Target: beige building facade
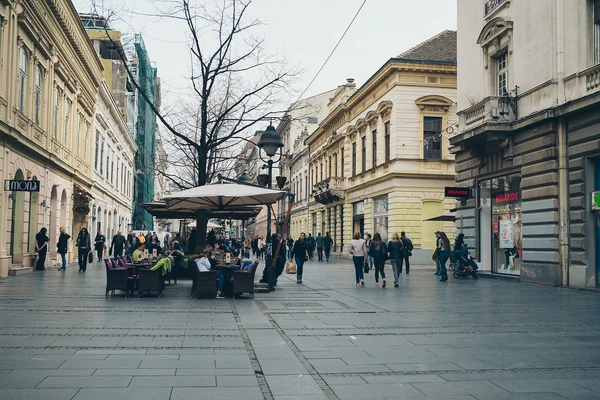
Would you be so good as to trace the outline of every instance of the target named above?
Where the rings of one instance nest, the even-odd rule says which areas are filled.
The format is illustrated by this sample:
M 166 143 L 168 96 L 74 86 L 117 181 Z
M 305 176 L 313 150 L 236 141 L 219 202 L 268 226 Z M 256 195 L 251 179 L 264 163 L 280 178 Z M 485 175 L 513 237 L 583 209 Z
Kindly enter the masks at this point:
M 449 213 L 455 202 L 444 198 L 444 186 L 454 186 L 454 156 L 448 152 L 448 132 L 456 122 L 456 32 L 444 31 L 436 36 L 389 60 L 357 91 L 352 81 L 338 88 L 329 105 L 330 113 L 306 142 L 309 148 L 309 170 L 312 194 L 310 203 L 309 230 L 313 234 L 329 232 L 333 238 L 336 251 L 344 253 L 353 233 L 357 231 L 362 234 L 379 232 L 386 241 L 395 232 L 405 231 L 417 248 L 432 249 L 435 244 L 434 230 L 445 230 L 450 237 L 455 233 L 453 224 L 425 220 Z
M 3 61 L 0 67 L 0 175 L 3 180 L 37 180 L 40 184 L 40 192 L 12 192 L 4 190 L 0 194 L 0 276 L 6 276 L 12 268 L 15 272 L 31 266 L 36 260 L 34 237 L 41 227 L 48 228 L 50 260 L 56 256 L 56 246 L 60 226 L 65 227 L 71 235 L 87 224 L 91 185 L 91 152 L 92 144 L 91 127 L 94 117 L 94 104 L 102 76 L 102 66 L 89 41 L 71 2 L 66 0 L 51 0 L 43 2 L 2 0 L 0 4 L 0 54 Z

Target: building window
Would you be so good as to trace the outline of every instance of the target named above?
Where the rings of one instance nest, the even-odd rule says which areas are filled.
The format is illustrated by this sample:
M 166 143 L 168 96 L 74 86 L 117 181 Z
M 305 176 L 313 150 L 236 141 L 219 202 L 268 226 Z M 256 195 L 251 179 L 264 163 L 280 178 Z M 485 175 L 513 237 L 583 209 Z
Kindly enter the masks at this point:
M 116 186 L 118 190 L 119 187 L 119 173 L 120 163 L 120 159 L 117 159 L 116 176 L 116 182 L 115 186 Z
M 388 196 L 384 195 L 374 199 L 374 209 L 373 213 L 374 217 L 374 233 L 379 233 L 381 236 L 383 241 L 386 242 L 388 238 Z
M 85 121 L 85 133 L 84 146 L 82 159 L 87 161 L 87 157 L 88 141 L 90 130 L 91 125 L 89 122 Z
M 307 175 L 305 178 L 305 188 L 306 186 L 305 194 L 305 198 L 308 199 L 309 193 L 309 180 Z
M 367 150 L 366 139 L 367 141 L 366 135 L 362 137 L 362 145 L 361 164 L 361 172 L 365 172 L 366 170 L 366 148 Z
M 328 164 L 329 177 L 330 177 L 334 176 L 332 174 L 332 157 L 330 156 L 329 155 Z
M 441 159 L 441 135 L 442 117 L 424 117 L 424 131 L 423 135 L 424 149 L 424 158 L 427 159 L 435 159 L 433 160 Z
M 99 172 L 100 170 L 100 175 L 103 176 L 103 169 L 104 151 L 104 140 L 102 137 L 101 141 L 100 150 L 100 167 Z
M 36 84 L 35 93 L 35 107 L 34 120 L 37 126 L 41 126 L 41 107 L 42 85 L 42 73 L 41 66 L 37 66 L 36 71 L 36 76 L 35 80 Z
M 76 147 L 77 152 L 77 156 L 80 157 L 81 155 L 81 143 L 82 123 L 82 115 L 80 114 L 78 114 L 77 141 L 77 149 Z M 65 130 L 66 132 L 66 127 Z
M 19 111 L 24 112 L 26 92 L 27 68 L 27 53 L 24 47 L 20 46 L 19 49 L 19 64 L 18 87 L 18 105 Z
M 600 0 L 593 0 L 593 25 L 594 33 L 593 31 L 594 45 L 594 64 L 600 64 Z
M 372 152 L 373 150 L 372 159 L 372 165 L 374 169 L 377 165 L 377 130 L 373 130 L 375 131 L 372 131 Z
M 345 150 L 342 146 L 341 153 L 341 159 L 340 157 L 341 164 L 340 175 L 343 179 L 344 176 L 344 172 L 345 160 L 344 156 Z
M 338 155 L 336 152 L 334 155 L 334 176 L 337 177 L 338 175 Z
M 320 182 L 324 181 L 323 180 L 323 163 L 320 163 Z
M 390 122 L 386 122 L 384 125 L 385 129 L 385 162 L 389 162 L 390 160 Z
M 65 101 L 65 113 L 64 134 L 64 142 L 65 146 L 67 146 L 68 140 L 69 117 L 70 117 L 71 103 L 67 98 Z M 79 148 L 79 132 L 78 134 L 78 148 Z M 79 153 L 79 149 L 78 149 L 78 153 Z
M 109 146 L 107 146 L 107 150 L 106 165 L 106 179 L 109 180 L 110 178 L 110 155 L 112 152 L 112 151 Z
M 353 177 L 356 176 L 356 172 L 357 156 L 356 151 L 357 153 L 357 146 L 355 141 L 353 144 L 352 142 L 352 175 Z
M 100 143 L 100 139 L 99 132 L 96 132 L 95 148 L 94 167 L 96 171 L 98 170 L 99 152 Z
M 497 88 L 497 96 L 505 96 L 508 92 L 508 54 L 504 53 L 496 58 Z
M 60 96 L 60 92 L 59 88 L 55 88 L 54 97 L 54 139 L 59 140 L 58 132 L 59 122 L 59 116 Z

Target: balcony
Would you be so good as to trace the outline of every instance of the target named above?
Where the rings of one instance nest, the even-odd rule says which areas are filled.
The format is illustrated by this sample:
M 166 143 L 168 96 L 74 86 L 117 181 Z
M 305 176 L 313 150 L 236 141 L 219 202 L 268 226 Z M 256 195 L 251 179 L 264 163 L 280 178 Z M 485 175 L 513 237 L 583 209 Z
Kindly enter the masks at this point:
M 450 136 L 451 152 L 455 153 L 461 150 L 467 145 L 470 147 L 486 144 L 488 147 L 498 141 L 503 142 L 512 130 L 511 125 L 518 117 L 518 102 L 517 89 L 504 96 L 491 96 L 476 104 L 458 113 L 459 123 L 459 132 Z
M 345 178 L 337 177 L 331 177 L 325 179 L 314 186 L 313 194 L 315 201 L 321 204 L 327 204 L 336 202 L 341 200 L 345 198 Z
M 564 78 L 565 90 L 565 101 L 567 102 L 579 99 L 590 94 L 600 91 L 600 63 L 593 66 L 582 71 Z

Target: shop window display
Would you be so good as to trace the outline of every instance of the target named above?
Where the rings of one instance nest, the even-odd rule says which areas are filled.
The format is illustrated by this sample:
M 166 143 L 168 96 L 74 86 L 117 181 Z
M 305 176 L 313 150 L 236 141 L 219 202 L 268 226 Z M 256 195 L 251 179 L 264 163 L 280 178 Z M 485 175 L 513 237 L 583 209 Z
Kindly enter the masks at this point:
M 374 233 L 376 232 L 380 234 L 383 241 L 387 242 L 388 236 L 388 199 L 387 195 L 374 198 Z
M 485 266 L 487 260 L 491 261 L 491 270 L 495 273 L 519 275 L 522 258 L 522 207 L 520 187 L 521 175 L 512 175 L 479 182 L 480 218 L 480 241 L 481 245 L 480 258 Z

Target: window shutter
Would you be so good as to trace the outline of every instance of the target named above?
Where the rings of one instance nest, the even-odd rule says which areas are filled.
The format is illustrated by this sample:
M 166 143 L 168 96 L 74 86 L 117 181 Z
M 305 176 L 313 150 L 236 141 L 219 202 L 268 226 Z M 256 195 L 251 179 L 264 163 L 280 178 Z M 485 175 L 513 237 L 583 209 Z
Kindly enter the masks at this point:
M 600 23 L 600 0 L 593 0 L 593 13 L 594 23 L 596 24 Z

